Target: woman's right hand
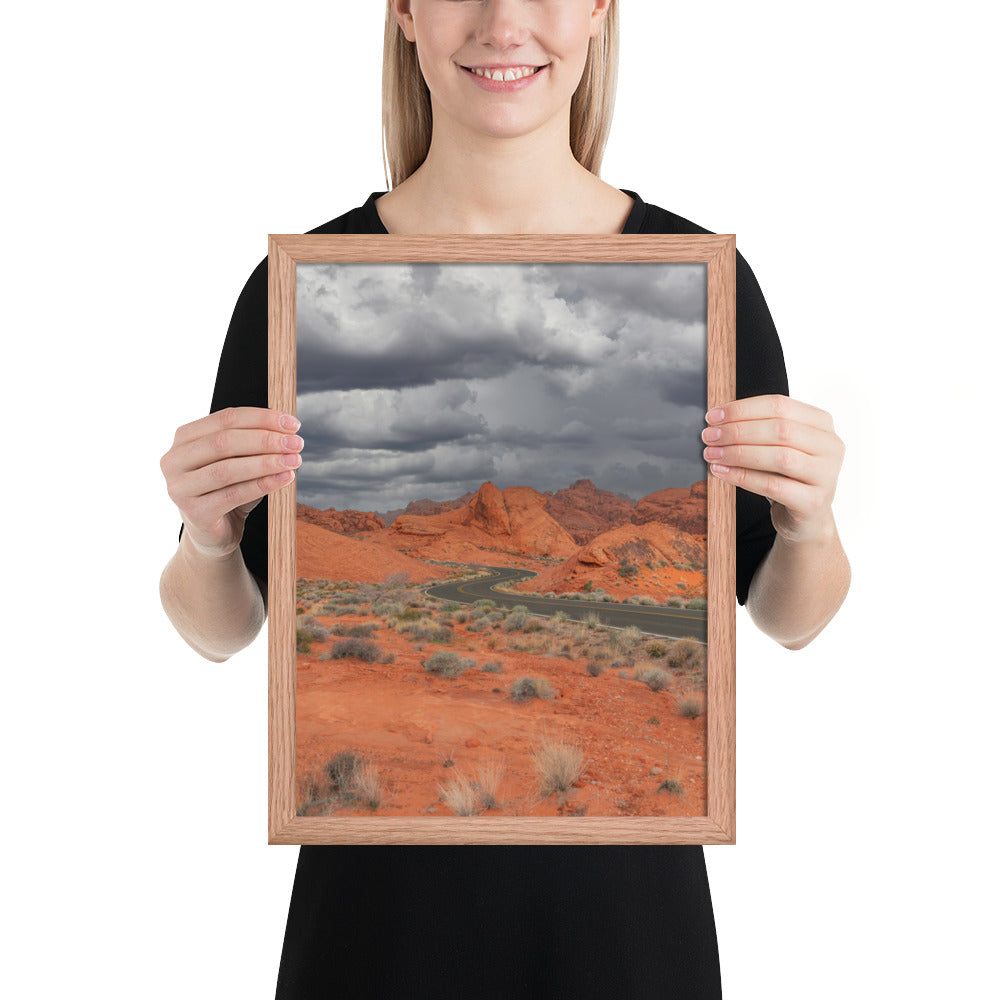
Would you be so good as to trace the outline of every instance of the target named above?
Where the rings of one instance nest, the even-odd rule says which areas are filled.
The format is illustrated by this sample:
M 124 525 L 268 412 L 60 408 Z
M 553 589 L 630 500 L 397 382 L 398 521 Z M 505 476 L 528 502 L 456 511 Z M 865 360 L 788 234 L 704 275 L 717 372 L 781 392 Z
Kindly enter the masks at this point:
M 223 557 L 230 555 L 240 544 L 246 518 L 264 497 L 294 480 L 294 469 L 300 465 L 303 440 L 294 433 L 301 424 L 296 418 L 272 409 L 252 407 L 231 407 L 178 427 L 171 448 L 160 459 L 160 468 L 166 480 L 168 493 L 180 511 L 184 524 L 184 534 L 199 551 L 208 556 Z

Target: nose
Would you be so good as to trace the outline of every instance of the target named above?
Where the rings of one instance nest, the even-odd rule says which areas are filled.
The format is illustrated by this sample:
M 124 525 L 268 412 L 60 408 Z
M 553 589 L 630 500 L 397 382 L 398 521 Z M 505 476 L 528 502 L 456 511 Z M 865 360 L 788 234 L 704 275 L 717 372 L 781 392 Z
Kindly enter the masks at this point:
M 481 21 L 478 33 L 478 40 L 481 44 L 490 45 L 499 49 L 503 49 L 522 44 L 528 39 L 528 19 L 524 9 L 524 0 L 487 0 L 482 5 Z

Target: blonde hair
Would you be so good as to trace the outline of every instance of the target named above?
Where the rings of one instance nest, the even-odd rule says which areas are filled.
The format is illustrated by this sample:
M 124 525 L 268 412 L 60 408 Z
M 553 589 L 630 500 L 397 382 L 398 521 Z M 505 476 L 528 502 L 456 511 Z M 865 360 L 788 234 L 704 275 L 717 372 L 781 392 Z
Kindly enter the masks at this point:
M 387 0 L 384 39 L 382 89 L 383 162 L 388 189 L 398 185 L 415 171 L 425 159 L 430 146 L 432 126 L 430 94 L 420 69 L 415 44 L 408 41 L 394 16 L 391 1 Z M 598 176 L 612 121 L 616 92 L 619 50 L 618 0 L 611 0 L 599 34 L 589 41 L 588 52 L 580 83 L 571 100 L 570 117 L 570 144 L 574 157 L 587 169 Z

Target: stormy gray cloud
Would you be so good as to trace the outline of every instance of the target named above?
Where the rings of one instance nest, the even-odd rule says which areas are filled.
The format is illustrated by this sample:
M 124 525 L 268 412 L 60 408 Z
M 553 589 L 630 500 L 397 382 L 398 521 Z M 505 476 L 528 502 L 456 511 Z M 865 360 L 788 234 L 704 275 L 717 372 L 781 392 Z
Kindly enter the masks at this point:
M 321 508 L 389 510 L 419 499 L 450 500 L 491 480 L 500 488 L 523 485 L 553 491 L 588 477 L 600 487 L 636 497 L 671 486 L 687 486 L 705 476 L 699 433 L 704 425 L 706 331 L 705 264 L 631 263 L 623 264 L 422 263 L 408 264 L 299 264 L 297 272 L 297 351 L 298 411 L 306 444 L 297 485 L 298 501 Z

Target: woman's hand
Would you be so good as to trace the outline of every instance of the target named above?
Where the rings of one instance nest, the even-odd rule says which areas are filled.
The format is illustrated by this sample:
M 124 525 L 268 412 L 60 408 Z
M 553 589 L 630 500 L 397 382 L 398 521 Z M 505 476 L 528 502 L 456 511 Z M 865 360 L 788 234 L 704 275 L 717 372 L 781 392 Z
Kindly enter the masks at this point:
M 180 511 L 189 541 L 204 556 L 227 557 L 239 546 L 246 518 L 264 496 L 290 483 L 294 477 L 294 469 L 300 465 L 303 440 L 294 433 L 301 424 L 296 418 L 271 409 L 252 407 L 231 407 L 178 427 L 172 447 L 161 457 L 160 468 L 166 480 L 168 493 Z
M 832 418 L 827 412 L 783 395 L 765 395 L 736 400 L 710 410 L 706 417 L 709 426 L 702 433 L 705 460 L 709 462 L 712 473 L 722 480 L 767 498 L 771 504 L 771 516 L 776 532 L 789 543 L 808 542 L 828 537 L 834 529 L 832 503 L 845 451 L 844 444 L 834 431 Z

